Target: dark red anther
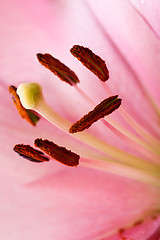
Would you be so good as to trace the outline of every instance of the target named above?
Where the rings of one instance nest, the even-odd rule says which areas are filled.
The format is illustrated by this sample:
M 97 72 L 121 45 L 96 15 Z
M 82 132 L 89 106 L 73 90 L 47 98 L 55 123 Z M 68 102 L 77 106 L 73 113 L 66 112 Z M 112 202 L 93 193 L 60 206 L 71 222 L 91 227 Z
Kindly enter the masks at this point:
M 70 51 L 74 57 L 76 57 L 80 62 L 97 76 L 101 81 L 105 82 L 109 77 L 109 72 L 106 66 L 105 61 L 100 58 L 99 56 L 94 53 L 88 48 L 82 46 L 76 45 L 74 45 L 71 49 Z
M 74 72 L 61 62 L 60 61 L 49 54 L 48 53 L 44 54 L 39 53 L 38 52 L 37 57 L 40 63 L 56 75 L 63 81 L 71 85 L 73 85 L 79 82 L 79 80 L 77 76 Z
M 47 139 L 44 140 L 37 138 L 34 143 L 36 147 L 40 148 L 43 151 L 54 159 L 68 166 L 77 166 L 79 164 L 79 160 L 80 156 L 75 153 L 74 153 L 69 150 L 68 150 L 64 147 L 59 146 L 56 144 L 52 142 L 47 140 Z
M 33 148 L 30 145 L 18 144 L 16 146 L 15 144 L 14 151 L 16 152 L 21 156 L 24 158 L 25 158 L 30 161 L 35 162 L 40 162 L 49 161 L 49 158 L 45 156 L 44 157 L 44 153 Z
M 118 95 L 107 98 L 107 99 L 104 100 L 99 104 L 91 111 L 87 114 L 82 117 L 82 118 L 72 125 L 70 129 L 69 130 L 70 133 L 74 133 L 82 131 L 88 128 L 95 122 L 101 118 L 104 118 L 105 116 L 110 114 L 118 108 L 121 104 L 121 99 L 118 99 Z

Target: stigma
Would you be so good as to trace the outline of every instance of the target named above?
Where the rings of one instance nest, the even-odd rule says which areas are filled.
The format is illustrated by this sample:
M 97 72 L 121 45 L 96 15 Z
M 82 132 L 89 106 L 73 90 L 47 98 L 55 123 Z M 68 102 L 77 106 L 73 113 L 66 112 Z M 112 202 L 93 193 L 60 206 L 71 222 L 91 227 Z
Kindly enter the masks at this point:
M 42 95 L 42 89 L 40 85 L 36 83 L 22 83 L 18 86 L 17 90 L 17 94 L 19 97 L 22 104 L 24 108 L 29 109 L 34 109 L 37 105 L 41 104 L 41 100 L 43 96 Z

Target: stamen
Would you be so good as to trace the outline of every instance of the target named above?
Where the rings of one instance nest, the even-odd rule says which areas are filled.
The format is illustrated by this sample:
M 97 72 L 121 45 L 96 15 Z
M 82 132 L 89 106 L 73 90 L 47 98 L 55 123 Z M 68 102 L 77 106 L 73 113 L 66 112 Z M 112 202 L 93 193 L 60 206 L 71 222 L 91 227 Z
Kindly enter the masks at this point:
M 74 45 L 71 49 L 70 51 L 72 55 L 78 59 L 82 64 L 95 74 L 98 78 L 104 82 L 109 79 L 109 72 L 106 66 L 105 61 L 101 59 L 98 55 L 94 54 L 90 49 L 82 46 L 76 45 Z
M 156 142 L 152 140 L 150 143 L 148 143 L 149 139 L 144 139 L 143 140 L 131 132 L 127 130 L 119 124 L 107 116 L 107 120 L 106 118 L 101 120 L 104 125 L 106 126 L 118 136 L 125 141 L 133 146 L 136 150 L 137 151 L 139 151 L 147 156 L 147 158 L 149 157 L 153 160 L 151 161 L 159 162 L 159 157 L 157 159 L 157 156 L 153 158 L 153 153 L 159 156 L 160 153 L 159 146 L 159 141 L 156 145 L 155 143 Z M 82 90 L 80 89 L 78 85 L 76 85 L 74 86 L 77 91 L 82 97 L 89 104 L 93 106 L 95 105 L 94 101 Z M 123 107 L 121 107 L 120 112 L 122 112 Z M 150 155 L 149 151 L 153 152 Z M 142 146 L 145 149 L 143 150 L 142 151 Z M 138 130 L 137 128 L 136 130 Z M 144 136 L 142 137 L 144 138 Z M 110 94 L 111 96 L 111 93 Z M 141 146 L 138 146 L 139 145 Z
M 35 162 L 40 162 L 49 161 L 49 158 L 45 156 L 44 157 L 44 153 L 33 148 L 29 145 L 18 144 L 16 145 L 15 146 L 13 150 L 19 154 L 21 156 L 25 158 L 30 161 Z
M 68 166 L 77 166 L 79 164 L 79 160 L 80 156 L 75 153 L 71 152 L 71 151 L 66 149 L 65 147 L 61 147 L 54 143 L 50 141 L 46 140 L 44 140 L 37 138 L 34 143 L 36 147 L 40 148 L 43 151 L 54 159 L 55 159 L 60 162 Z
M 107 99 L 104 100 L 99 104 L 91 111 L 87 114 L 85 115 L 78 121 L 74 124 L 73 124 L 69 130 L 70 133 L 74 133 L 82 131 L 88 128 L 95 122 L 101 118 L 105 117 L 105 116 L 110 114 L 115 110 L 121 105 L 121 99 L 118 99 L 118 95 L 107 98 Z
M 12 95 L 13 96 L 12 98 L 14 103 L 16 107 L 19 112 L 20 116 L 25 119 L 31 124 L 34 126 L 36 125 L 36 124 L 39 120 L 40 119 L 33 111 L 25 109 L 22 105 L 19 97 L 16 92 L 17 90 L 18 89 L 14 86 L 9 86 L 9 91 Z
M 112 162 L 120 162 L 124 166 L 128 166 L 132 168 L 137 169 L 142 172 L 147 174 L 149 178 L 149 176 L 150 176 L 154 177 L 158 182 L 160 178 L 160 167 L 158 164 L 147 162 L 146 159 L 140 158 L 117 148 L 104 142 L 90 134 L 86 132 L 81 132 L 74 135 L 75 138 L 100 151 L 112 157 Z M 35 91 L 25 83 L 23 83 L 18 86 L 17 92 L 23 105 L 27 105 L 30 109 L 32 104 L 33 105 L 32 109 L 36 111 L 57 127 L 63 130 L 68 133 L 68 130 L 71 125 L 71 122 L 64 118 L 52 109 L 49 105 L 44 99 L 42 91 L 37 96 L 36 89 L 35 90 Z M 97 154 L 96 158 L 99 160 L 108 161 L 108 158 L 104 159 L 101 153 L 97 153 Z M 33 86 L 34 84 L 34 87 L 42 90 L 39 84 L 34 83 L 29 85 Z M 30 101 L 29 97 L 34 100 L 35 101 Z M 90 148 L 90 152 L 92 151 Z M 35 97 L 34 94 L 36 95 Z
M 38 52 L 37 57 L 40 63 L 56 75 L 63 81 L 71 85 L 74 85 L 79 82 L 79 80 L 76 74 L 65 65 L 57 59 L 52 56 L 49 54 L 48 53 L 44 54 L 39 53 Z

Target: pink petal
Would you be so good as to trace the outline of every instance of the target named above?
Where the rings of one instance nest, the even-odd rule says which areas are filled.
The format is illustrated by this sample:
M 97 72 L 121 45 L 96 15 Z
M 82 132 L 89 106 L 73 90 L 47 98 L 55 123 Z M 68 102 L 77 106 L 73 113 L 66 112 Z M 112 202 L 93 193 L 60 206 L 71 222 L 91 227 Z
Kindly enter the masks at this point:
M 107 0 L 108 1 L 87 1 L 93 13 L 104 29 L 104 30 L 112 39 L 112 40 L 126 59 L 130 65 L 134 72 L 136 72 L 137 76 L 148 88 L 157 101 L 159 100 L 159 95 L 157 90 L 159 79 L 160 71 L 158 67 L 160 60 L 160 46 L 159 41 L 152 31 L 137 12 L 133 8 L 128 1 L 124 0 L 123 1 L 117 0 L 113 0 L 112 2 Z
M 17 84 L 22 81 L 35 81 L 42 84 L 47 101 L 60 113 L 65 117 L 73 121 L 90 108 L 73 89 L 60 82 L 38 64 L 34 57 L 36 53 L 40 51 L 54 54 L 76 70 L 84 88 L 97 102 L 106 96 L 104 89 L 91 73 L 86 70 L 70 56 L 68 49 L 74 44 L 79 43 L 89 47 L 102 56 L 109 64 L 113 86 L 112 90 L 121 94 L 124 98 L 125 106 L 129 108 L 132 100 L 128 100 L 131 94 L 138 98 L 132 106 L 130 111 L 137 107 L 143 96 L 134 81 L 136 77 L 123 61 L 121 55 L 106 36 L 101 31 L 87 5 L 78 1 L 54 1 L 50 2 L 42 0 L 38 1 L 13 1 L 7 0 L 0 3 L 1 19 L 1 34 L 0 45 L 2 57 L 0 58 L 1 74 L 0 88 L 1 100 L 0 110 L 2 114 L 0 118 L 1 144 L 0 148 L 1 156 L 1 216 L 1 238 L 5 240 L 12 239 L 48 240 L 93 239 L 104 234 L 108 231 L 117 229 L 137 218 L 155 204 L 160 194 L 154 190 L 137 182 L 99 171 L 79 167 L 71 169 L 52 161 L 42 165 L 33 164 L 22 159 L 12 151 L 12 147 L 19 142 L 33 144 L 33 138 L 40 137 L 54 139 L 57 143 L 68 146 L 80 152 L 88 151 L 88 148 L 81 145 L 42 119 L 34 129 L 25 122 L 20 119 L 11 102 L 11 97 L 8 93 L 8 84 Z M 91 1 L 92 7 L 104 27 L 108 29 L 110 35 L 134 69 L 139 78 L 143 80 L 157 101 L 159 100 L 158 83 L 159 68 L 157 68 L 159 59 L 155 52 L 159 53 L 159 45 L 154 35 L 142 21 L 138 14 L 124 1 L 117 1 L 118 12 L 114 7 L 115 0 L 112 4 L 107 1 L 101 3 L 97 1 Z M 151 236 L 158 228 L 159 220 L 155 220 L 150 223 L 146 222 L 126 232 L 127 236 L 141 240 Z M 132 30 L 131 34 L 128 23 L 123 16 L 115 15 L 120 11 L 126 16 L 134 16 L 140 28 L 136 36 L 134 22 L 129 18 Z M 103 127 L 99 126 L 98 129 L 91 130 L 105 140 L 111 136 L 103 132 Z M 146 112 L 152 114 L 152 110 L 146 101 L 139 112 L 142 116 Z M 117 22 L 123 24 L 126 38 L 122 38 Z M 115 22 L 111 22 L 112 18 L 104 22 L 104 17 L 112 11 Z M 126 94 L 127 81 L 133 83 Z M 133 39 L 129 35 L 136 37 L 134 45 Z M 153 42 L 153 46 L 150 46 L 149 40 Z M 155 84 L 150 86 L 151 79 Z M 113 137 L 110 141 L 117 141 Z M 118 239 L 117 234 L 113 239 Z M 149 45 L 150 49 L 146 54 Z M 144 32 L 140 33 L 142 28 Z
M 97 171 L 91 170 L 87 170 L 83 168 L 71 169 L 64 168 L 56 174 L 47 174 L 47 176 L 34 182 L 15 185 L 14 179 L 10 178 L 10 182 L 3 180 L 3 185 L 1 185 L 1 204 L 6 207 L 2 209 L 1 214 L 3 217 L 1 235 L 2 239 L 17 239 L 37 239 L 41 240 L 45 238 L 49 240 L 56 239 L 93 239 L 106 233 L 107 231 L 115 229 L 130 221 L 131 218 L 135 218 L 152 204 L 151 198 L 146 196 L 152 196 L 155 192 L 140 184 L 135 184 L 135 182 Z M 143 231 L 140 226 L 133 228 L 133 234 L 138 228 L 139 236 L 139 240 L 146 239 L 141 237 L 149 236 L 157 228 L 157 224 L 155 220 L 151 223 L 152 229 L 147 230 L 147 224 Z M 49 166 L 54 168 L 54 163 Z M 143 206 L 139 207 L 143 201 Z M 123 188 L 120 186 L 126 186 Z
M 157 33 L 157 37 L 160 37 L 160 30 L 159 26 L 160 18 L 159 11 L 160 13 L 160 5 L 159 0 L 152 1 L 148 0 L 130 0 L 130 1 L 133 5 L 138 11 L 142 16 L 144 19 L 155 33 L 156 35 Z

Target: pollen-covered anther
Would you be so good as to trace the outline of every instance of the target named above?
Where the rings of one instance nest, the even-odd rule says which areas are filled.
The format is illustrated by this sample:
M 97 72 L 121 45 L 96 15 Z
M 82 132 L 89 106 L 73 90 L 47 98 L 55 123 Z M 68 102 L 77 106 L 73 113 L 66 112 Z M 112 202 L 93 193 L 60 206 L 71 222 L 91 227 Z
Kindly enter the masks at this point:
M 11 85 L 10 87 L 9 85 L 9 91 L 12 95 L 13 96 L 12 98 L 15 105 L 21 117 L 27 120 L 28 122 L 34 126 L 36 125 L 36 124 L 39 120 L 39 118 L 33 111 L 25 109 L 22 105 L 19 97 L 17 94 L 17 88 L 15 86 Z
M 38 53 L 37 56 L 37 58 L 42 65 L 44 66 L 56 75 L 63 81 L 71 85 L 73 85 L 79 82 L 79 80 L 76 74 L 69 68 L 57 59 L 55 58 L 49 54 L 48 53 L 44 54 Z
M 69 150 L 68 150 L 64 147 L 59 146 L 56 144 L 52 142 L 47 140 L 47 139 L 44 140 L 37 138 L 34 143 L 36 147 L 40 148 L 43 151 L 54 159 L 68 166 L 77 166 L 79 164 L 79 160 L 80 156 L 75 153 L 74 153 Z
M 99 104 L 91 111 L 87 114 L 85 115 L 79 120 L 70 127 L 69 131 L 70 133 L 74 133 L 82 131 L 88 128 L 95 122 L 101 118 L 104 118 L 105 116 L 110 114 L 115 110 L 121 105 L 121 99 L 118 99 L 118 95 L 114 96 L 112 96 L 104 100 Z
M 14 150 L 16 152 L 21 156 L 33 162 L 42 162 L 49 161 L 49 158 L 45 156 L 44 157 L 44 153 L 40 151 L 35 149 L 29 145 L 20 144 L 16 144 L 18 145 L 15 145 Z
M 73 56 L 77 58 L 80 62 L 97 76 L 101 81 L 105 82 L 109 77 L 109 72 L 106 66 L 105 61 L 101 59 L 98 55 L 94 54 L 90 49 L 82 46 L 76 45 L 74 45 L 71 49 L 70 51 Z

